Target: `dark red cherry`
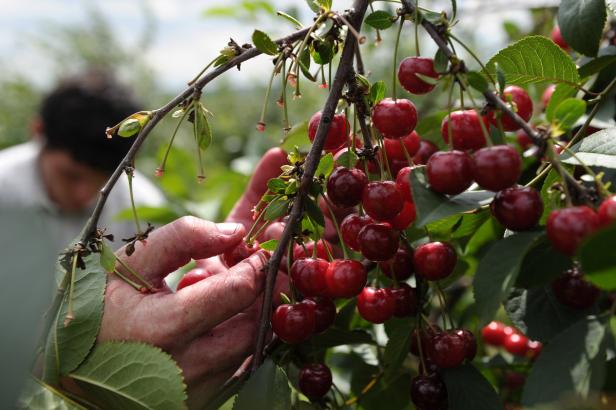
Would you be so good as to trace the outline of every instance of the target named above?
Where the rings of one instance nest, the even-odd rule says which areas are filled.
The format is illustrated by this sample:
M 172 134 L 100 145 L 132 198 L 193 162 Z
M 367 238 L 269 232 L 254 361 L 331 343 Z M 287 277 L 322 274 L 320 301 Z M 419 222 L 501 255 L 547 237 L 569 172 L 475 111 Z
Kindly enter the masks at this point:
M 445 142 L 449 143 L 449 129 L 451 126 L 452 144 L 454 149 L 463 151 L 470 150 L 475 150 L 484 147 L 486 143 L 484 134 L 480 124 L 480 120 L 484 122 L 486 130 L 488 130 L 488 123 L 486 117 L 480 117 L 475 110 L 465 110 L 461 111 L 455 111 L 451 113 L 449 117 L 444 117 L 441 127 L 441 134 Z
M 401 85 L 410 93 L 419 95 L 429 93 L 435 86 L 435 84 L 428 83 L 418 76 L 417 74 L 435 79 L 438 79 L 439 75 L 434 69 L 434 63 L 431 58 L 419 57 L 408 57 L 402 60 L 398 68 L 398 78 Z
M 395 217 L 390 221 L 391 226 L 395 229 L 399 230 L 403 230 L 407 228 L 415 221 L 416 217 L 416 210 L 415 206 L 413 202 L 405 201 L 402 211 Z
M 522 164 L 518 152 L 512 147 L 508 145 L 497 145 L 480 149 L 473 154 L 472 170 L 474 180 L 483 188 L 492 191 L 498 191 L 513 186 L 517 181 L 521 173 L 521 168 Z
M 177 286 L 176 291 L 178 291 L 183 288 L 189 286 L 193 284 L 209 277 L 214 274 L 202 268 L 195 268 L 186 273 L 179 282 Z
M 367 274 L 365 269 L 361 263 L 355 260 L 333 260 L 330 264 L 326 273 L 327 291 L 327 296 L 334 298 L 347 298 L 352 297 L 360 293 L 366 283 L 367 278 Z
M 379 266 L 385 275 L 391 278 L 396 278 L 396 280 L 401 281 L 408 279 L 414 273 L 413 262 L 413 253 L 403 248 L 399 248 L 393 258 L 383 262 L 379 262 Z
M 527 92 L 523 88 L 516 86 L 509 86 L 505 88 L 501 99 L 507 103 L 524 121 L 528 122 L 532 115 L 533 109 L 533 104 L 531 99 Z M 501 117 L 501 123 L 505 131 L 515 131 L 521 128 L 507 113 L 503 113 Z M 492 111 L 490 111 L 489 116 L 490 121 L 496 126 L 497 125 L 496 114 Z
M 250 245 L 246 244 L 243 240 L 239 245 L 232 249 L 224 253 L 221 257 L 222 262 L 229 268 L 234 266 L 238 263 L 247 258 L 258 250 L 259 250 L 259 243 L 256 241 Z
M 542 95 L 542 101 L 544 109 L 546 109 L 553 94 L 556 88 L 556 84 L 550 84 L 544 91 Z
M 526 356 L 528 349 L 528 338 L 518 333 L 514 333 L 505 337 L 503 343 L 503 347 L 510 353 L 517 356 Z
M 396 186 L 398 190 L 402 195 L 405 201 L 412 201 L 412 195 L 410 187 L 410 175 L 412 171 L 412 168 L 407 166 L 399 170 L 396 177 Z
M 361 317 L 372 323 L 382 323 L 392 317 L 396 308 L 395 300 L 389 291 L 389 289 L 379 289 L 371 287 L 365 287 L 357 298 L 357 308 Z
M 333 118 L 325 140 L 324 150 L 334 150 L 346 142 L 350 129 L 348 123 L 344 114 L 336 114 Z M 316 136 L 317 129 L 322 115 L 321 110 L 312 116 L 309 122 L 309 128 L 308 133 L 310 141 L 313 142 Z
M 360 245 L 357 238 L 360 230 L 365 226 L 371 223 L 375 223 L 373 219 L 366 215 L 361 216 L 357 214 L 351 214 L 345 217 L 340 225 L 340 229 L 343 240 L 346 245 L 353 250 L 358 251 L 360 250 Z
M 277 307 L 272 317 L 272 328 L 275 334 L 283 341 L 290 344 L 296 344 L 308 339 L 313 332 L 315 327 L 315 312 L 314 307 L 308 304 L 298 303 L 292 305 L 284 304 Z
M 326 365 L 319 363 L 312 363 L 304 366 L 299 373 L 299 383 L 300 391 L 307 397 L 314 400 L 322 397 L 326 395 L 332 386 L 332 375 L 330 370 Z
M 334 302 L 330 299 L 326 297 L 318 297 L 306 298 L 300 303 L 312 304 L 315 312 L 315 324 L 314 333 L 321 333 L 323 332 L 333 325 L 336 315 L 336 308 Z
M 399 284 L 399 287 L 390 289 L 389 291 L 395 302 L 394 316 L 399 317 L 405 317 L 413 315 L 417 313 L 417 296 L 415 288 L 414 288 L 404 282 Z
M 582 310 L 591 307 L 599 297 L 600 291 L 597 287 L 583 278 L 583 273 L 576 267 L 566 271 L 558 278 L 552 282 L 552 290 L 557 300 L 561 303 L 572 308 Z
M 398 99 L 394 100 L 390 98 L 385 98 L 379 102 L 373 107 L 372 114 L 372 120 L 374 125 L 385 138 L 397 139 L 406 136 L 414 130 L 417 123 L 417 113 L 415 105 L 410 101 L 406 99 Z
M 466 356 L 466 346 L 465 339 L 461 336 L 454 332 L 443 332 L 432 336 L 431 343 L 428 348 L 428 354 L 432 362 L 439 368 L 452 368 L 461 365 Z
M 303 244 L 303 246 L 295 243 L 293 254 L 294 260 L 304 257 L 309 258 L 313 257 L 314 249 L 315 245 L 314 241 L 310 241 Z M 322 239 L 317 242 L 316 249 L 316 257 L 322 259 L 328 260 L 330 254 L 333 254 L 333 249 L 331 244 Z
M 360 231 L 357 238 L 362 255 L 368 259 L 374 261 L 384 261 L 393 257 L 396 253 L 399 243 L 399 233 L 388 224 L 378 223 L 365 225 Z
M 543 203 L 539 194 L 536 190 L 530 187 L 511 187 L 498 192 L 495 196 L 491 204 L 491 211 L 495 218 L 506 228 L 515 231 L 523 231 L 528 230 L 536 226 L 540 219 L 543 212 Z
M 470 361 L 471 361 L 475 358 L 477 350 L 477 346 L 476 339 L 472 332 L 466 329 L 459 329 L 454 331 L 454 332 L 464 340 L 465 348 L 465 358 Z
M 436 325 L 433 324 L 422 329 L 416 328 L 412 331 L 411 335 L 410 350 L 409 348 L 410 353 L 416 356 L 420 356 L 419 347 L 419 339 L 421 342 L 421 347 L 423 356 L 427 359 L 427 353 L 428 347 L 431 343 L 432 337 L 437 334 L 443 331 Z
M 457 255 L 452 246 L 444 242 L 431 242 L 419 246 L 415 249 L 413 263 L 416 274 L 427 280 L 440 280 L 450 275 L 454 270 L 457 260 Z
M 398 190 L 394 181 L 375 181 L 367 184 L 364 188 L 362 196 L 362 205 L 366 213 L 373 218 L 380 221 L 387 221 L 395 217 L 402 210 L 404 202 L 402 195 Z
M 407 153 L 410 159 L 416 154 L 419 149 L 420 141 L 418 134 L 414 131 L 400 139 L 383 139 L 383 146 L 387 157 L 389 161 L 396 160 L 404 161 L 408 165 Z
M 503 345 L 504 339 L 507 335 L 507 327 L 513 333 L 513 329 L 507 326 L 500 322 L 493 321 L 483 327 L 482 332 L 482 339 L 484 343 L 488 345 L 499 346 Z
M 547 235 L 554 248 L 568 255 L 574 255 L 578 247 L 585 238 L 597 230 L 599 226 L 599 217 L 593 209 L 587 206 L 576 206 L 552 211 L 548 218 L 546 226 Z
M 616 195 L 612 195 L 604 200 L 599 207 L 598 210 L 599 221 L 600 225 L 604 227 L 609 226 L 616 220 Z
M 438 146 L 430 141 L 420 140 L 419 148 L 417 152 L 413 157 L 413 163 L 417 165 L 425 165 L 428 161 L 431 156 L 438 151 Z
M 533 141 L 523 129 L 516 131 L 516 140 L 521 149 L 524 151 L 528 149 L 532 146 L 533 146 Z
M 447 392 L 445 384 L 437 373 L 429 373 L 431 374 L 415 376 L 411 383 L 411 399 L 417 409 L 426 410 L 445 410 L 448 408 L 447 401 Z
M 461 193 L 468 189 L 472 183 L 472 161 L 470 156 L 464 152 L 455 150 L 447 152 L 438 152 L 431 156 L 427 164 L 426 171 L 427 179 L 432 190 L 441 194 L 456 195 Z
M 368 179 L 362 170 L 354 168 L 337 167 L 329 177 L 327 184 L 327 194 L 332 203 L 340 207 L 345 208 L 355 206 L 361 201 L 363 190 L 368 182 Z
M 316 296 L 324 294 L 326 290 L 326 284 L 325 275 L 330 263 L 324 259 L 316 258 L 299 258 L 292 263 L 290 275 L 294 286 L 298 290 L 305 296 Z
M 565 51 L 569 51 L 570 50 L 570 46 L 568 44 L 562 36 L 559 26 L 554 26 L 551 32 L 551 37 L 552 41 L 562 49 Z

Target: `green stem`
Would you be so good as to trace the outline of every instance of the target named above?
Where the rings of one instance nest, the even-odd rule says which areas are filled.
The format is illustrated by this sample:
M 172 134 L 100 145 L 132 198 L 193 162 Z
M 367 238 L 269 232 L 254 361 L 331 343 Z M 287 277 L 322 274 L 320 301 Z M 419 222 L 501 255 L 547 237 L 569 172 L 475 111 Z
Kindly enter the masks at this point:
M 185 109 L 183 114 L 175 128 L 167 148 L 164 155 L 161 165 L 157 170 L 158 173 L 158 170 L 161 174 L 164 172 L 168 156 L 172 147 L 175 138 L 180 126 L 185 118 L 189 111 L 189 109 Z
M 466 50 L 471 56 L 480 66 L 482 70 L 488 77 L 490 81 L 494 86 L 496 89 L 496 82 L 485 66 L 476 54 L 459 39 L 450 32 L 449 37 L 454 40 Z
M 287 85 L 286 66 L 286 62 L 283 58 L 282 67 L 282 92 L 283 114 L 283 133 L 285 137 L 290 129 L 288 117 L 287 96 Z
M 149 290 L 153 290 L 153 287 L 143 276 L 133 269 L 125 262 L 119 257 L 116 257 L 116 259 L 124 269 L 125 269 L 139 281 L 145 287 Z
M 260 122 L 261 124 L 265 124 L 265 117 L 267 110 L 269 102 L 269 98 L 271 93 L 271 91 L 273 84 L 274 77 L 280 66 L 280 63 L 284 60 L 280 59 L 276 64 L 276 65 L 273 70 L 269 80 L 268 86 L 265 93 L 263 105 L 260 118 Z
M 132 182 L 133 178 L 134 163 L 132 169 L 127 169 L 125 170 L 128 180 L 129 195 L 130 199 L 132 212 L 138 235 L 142 235 L 142 231 L 140 226 L 140 222 L 135 204 L 134 197 L 133 186 Z
M 396 100 L 397 72 L 397 61 L 398 51 L 401 34 L 402 29 L 404 24 L 404 20 L 403 16 L 400 16 L 400 24 L 398 29 L 397 34 L 394 50 L 393 63 L 392 88 L 392 97 L 394 101 Z
M 142 287 L 142 286 L 133 281 L 126 276 L 122 274 L 119 270 L 115 269 L 114 272 L 114 273 L 118 276 L 124 281 L 134 288 L 135 290 L 140 291 Z
M 416 0 L 416 8 L 414 14 L 414 18 L 415 22 L 414 26 L 415 34 L 415 42 L 416 54 L 419 58 L 420 54 L 419 32 L 418 26 L 419 28 L 419 0 Z
M 324 195 L 323 197 L 324 201 L 330 213 L 333 224 L 340 242 L 340 243 L 343 253 L 345 259 L 350 259 L 348 251 L 345 244 L 338 224 L 336 218 L 335 214 L 329 201 Z
M 74 318 L 73 305 L 73 299 L 75 283 L 75 278 L 77 266 L 77 263 L 79 256 L 77 252 L 73 254 L 71 269 L 71 274 L 69 288 L 68 305 L 67 310 L 67 314 L 65 318 L 64 326 L 66 327 Z

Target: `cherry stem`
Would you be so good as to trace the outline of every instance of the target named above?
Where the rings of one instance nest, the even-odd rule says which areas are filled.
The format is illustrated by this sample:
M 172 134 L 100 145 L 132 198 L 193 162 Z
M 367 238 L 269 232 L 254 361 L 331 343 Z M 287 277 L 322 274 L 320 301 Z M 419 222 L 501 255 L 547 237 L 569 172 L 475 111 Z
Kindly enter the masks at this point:
M 135 204 L 134 197 L 133 186 L 132 182 L 133 178 L 134 166 L 125 168 L 125 172 L 128 180 L 129 196 L 130 199 L 132 212 L 138 235 L 142 235 L 142 231 L 140 226 L 140 222 Z
M 147 289 L 151 291 L 154 289 L 153 287 L 143 276 L 133 269 L 125 262 L 120 258 L 116 256 L 116 261 L 125 269 L 147 288 Z
M 419 16 L 418 12 L 419 4 L 419 0 L 416 0 L 416 7 L 414 15 L 414 19 L 415 41 L 416 55 L 418 58 L 421 54 L 420 52 L 419 33 L 419 20 L 418 22 Z
M 164 155 L 161 165 L 159 169 L 162 173 L 165 169 L 167 160 L 175 138 L 182 123 L 189 111 L 189 109 L 183 109 L 183 115 L 181 116 L 179 121 L 175 128 L 171 137 L 167 148 Z
M 399 139 L 405 157 L 410 167 L 414 165 L 414 163 L 406 147 L 406 146 L 402 140 L 403 139 Z
M 263 105 L 260 118 L 260 123 L 264 123 L 267 110 L 269 102 L 269 98 L 270 96 L 274 78 L 276 73 L 280 69 L 280 65 L 283 61 L 283 59 L 279 59 L 276 64 L 273 70 L 269 80 L 268 86 L 265 93 Z
M 448 36 L 455 41 L 465 49 L 474 60 L 478 63 L 482 70 L 482 72 L 486 74 L 493 85 L 496 89 L 497 85 L 495 80 L 491 74 L 486 67 L 474 52 L 464 43 L 450 32 L 449 31 Z
M 401 34 L 402 29 L 404 24 L 404 16 L 400 16 L 400 24 L 397 33 L 396 40 L 394 48 L 393 65 L 392 84 L 392 97 L 395 102 L 397 98 L 396 94 L 397 88 L 397 61 L 398 51 Z
M 73 305 L 73 301 L 75 282 L 75 278 L 77 266 L 77 262 L 79 258 L 79 253 L 73 253 L 72 260 L 70 277 L 68 302 L 67 313 L 65 319 L 64 326 L 66 327 L 74 318 Z
M 326 205 L 331 216 L 332 221 L 338 237 L 340 242 L 340 245 L 342 249 L 343 253 L 345 259 L 349 259 L 349 254 L 339 227 L 335 214 L 331 205 L 329 199 L 323 196 L 324 201 Z M 326 248 L 327 250 L 327 245 Z
M 116 269 L 115 268 L 113 272 L 125 282 L 134 288 L 135 290 L 140 291 L 142 288 L 142 286 L 133 281 Z

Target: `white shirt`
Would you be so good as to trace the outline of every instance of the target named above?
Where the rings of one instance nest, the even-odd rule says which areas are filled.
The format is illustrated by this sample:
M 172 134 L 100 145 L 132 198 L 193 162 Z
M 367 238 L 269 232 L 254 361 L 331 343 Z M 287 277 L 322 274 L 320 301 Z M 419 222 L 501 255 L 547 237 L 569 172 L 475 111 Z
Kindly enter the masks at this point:
M 16 207 L 30 209 L 44 221 L 42 225 L 46 231 L 41 234 L 51 238 L 55 247 L 54 252 L 60 252 L 74 239 L 78 236 L 92 212 L 95 203 L 81 212 L 75 213 L 62 212 L 48 197 L 40 173 L 38 162 L 38 157 L 41 151 L 41 144 L 31 141 L 0 151 L 0 208 Z M 113 219 L 120 212 L 130 207 L 130 200 L 127 177 L 123 176 L 118 181 L 111 191 L 101 216 L 98 226 L 106 229 L 106 233 L 112 233 L 116 237 L 112 247 L 117 249 L 124 244 L 120 239 L 130 237 L 135 234 L 135 226 L 133 220 L 119 221 Z M 133 181 L 133 190 L 136 206 L 161 206 L 164 202 L 164 198 L 161 192 L 142 174 L 136 172 Z

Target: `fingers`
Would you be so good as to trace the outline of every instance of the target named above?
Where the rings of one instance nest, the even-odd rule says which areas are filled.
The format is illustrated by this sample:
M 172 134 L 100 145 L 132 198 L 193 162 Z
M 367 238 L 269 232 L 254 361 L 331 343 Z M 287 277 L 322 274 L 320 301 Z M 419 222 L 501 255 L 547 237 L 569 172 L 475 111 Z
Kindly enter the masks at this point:
M 281 148 L 273 148 L 266 152 L 258 164 L 243 196 L 236 204 L 227 219 L 229 221 L 241 223 L 248 228 L 252 223 L 252 210 L 266 190 L 268 181 L 279 176 L 281 172 L 280 166 L 287 164 L 287 155 Z
M 135 252 L 128 258 L 123 248 L 118 251 L 117 256 L 123 260 L 126 264 L 152 282 L 155 287 L 160 286 L 163 278 L 169 273 L 188 263 L 192 259 L 202 259 L 218 255 L 238 245 L 241 241 L 245 233 L 245 229 L 242 225 L 234 223 L 217 224 L 194 217 L 188 216 L 178 219 L 152 232 L 145 243 L 137 242 Z M 117 269 L 121 269 L 120 264 Z

